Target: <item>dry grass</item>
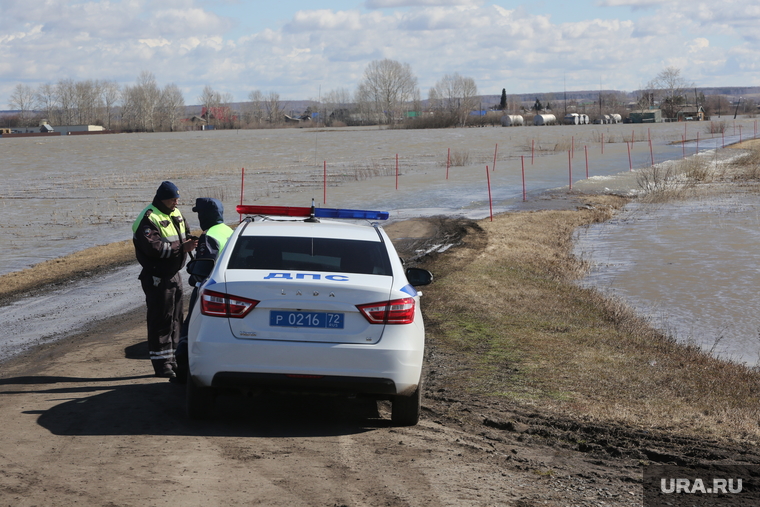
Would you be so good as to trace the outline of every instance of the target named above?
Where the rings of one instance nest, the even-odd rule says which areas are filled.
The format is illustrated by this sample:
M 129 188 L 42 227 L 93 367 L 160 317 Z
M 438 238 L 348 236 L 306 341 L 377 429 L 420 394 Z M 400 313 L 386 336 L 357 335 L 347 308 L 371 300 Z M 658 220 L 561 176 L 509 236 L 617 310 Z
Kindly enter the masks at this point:
M 61 258 L 45 261 L 30 268 L 0 276 L 0 305 L 10 297 L 42 287 L 46 291 L 51 286 L 65 282 L 75 277 L 82 277 L 93 276 L 116 266 L 125 265 L 134 261 L 134 249 L 131 240 L 90 248 Z
M 505 214 L 483 222 L 467 236 L 465 245 L 428 266 L 437 273 L 437 282 L 425 290 L 425 307 L 429 341 L 458 354 L 469 367 L 467 374 L 453 380 L 459 387 L 479 394 L 507 398 L 511 403 L 558 412 L 576 418 L 621 423 L 645 429 L 658 428 L 692 436 L 760 441 L 759 412 L 760 375 L 741 365 L 716 360 L 695 347 L 682 345 L 656 331 L 620 301 L 611 300 L 590 289 L 580 288 L 575 282 L 585 266 L 571 254 L 573 230 L 583 225 L 607 219 L 625 201 L 611 197 L 590 197 L 588 209 Z
M 469 165 L 470 157 L 469 151 L 465 150 L 453 150 L 450 155 L 449 161 L 451 167 L 461 167 Z

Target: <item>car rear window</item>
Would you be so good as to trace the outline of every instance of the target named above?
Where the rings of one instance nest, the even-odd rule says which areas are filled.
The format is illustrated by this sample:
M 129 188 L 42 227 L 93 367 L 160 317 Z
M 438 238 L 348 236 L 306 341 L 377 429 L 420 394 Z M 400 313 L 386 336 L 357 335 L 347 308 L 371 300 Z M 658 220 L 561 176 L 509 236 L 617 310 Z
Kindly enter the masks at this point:
M 301 271 L 319 271 L 364 274 L 391 275 L 392 273 L 386 248 L 383 243 L 379 242 L 321 238 L 297 237 L 248 236 L 239 237 L 230 258 L 228 269 L 256 269 L 286 271 L 296 270 Z

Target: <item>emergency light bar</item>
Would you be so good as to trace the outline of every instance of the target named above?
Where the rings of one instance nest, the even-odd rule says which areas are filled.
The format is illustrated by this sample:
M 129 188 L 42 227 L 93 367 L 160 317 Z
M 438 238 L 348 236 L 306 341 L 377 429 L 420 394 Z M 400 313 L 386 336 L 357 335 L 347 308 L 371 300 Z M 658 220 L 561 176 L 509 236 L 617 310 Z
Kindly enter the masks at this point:
M 245 205 L 237 205 L 236 210 L 239 214 L 256 215 L 284 216 L 293 217 L 311 217 L 312 215 L 317 218 L 352 219 L 381 220 L 387 220 L 390 212 L 384 211 L 358 210 L 303 207 L 275 206 Z

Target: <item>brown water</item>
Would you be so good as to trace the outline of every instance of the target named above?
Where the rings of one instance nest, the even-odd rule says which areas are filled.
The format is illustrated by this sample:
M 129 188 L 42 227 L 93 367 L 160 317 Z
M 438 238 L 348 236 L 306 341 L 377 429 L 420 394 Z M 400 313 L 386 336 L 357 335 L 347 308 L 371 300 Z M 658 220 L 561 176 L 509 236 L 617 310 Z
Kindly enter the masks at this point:
M 569 186 L 588 191 L 636 192 L 636 181 L 630 174 L 626 141 L 633 139 L 631 162 L 634 169 L 651 165 L 648 138 L 653 140 L 652 154 L 657 162 L 682 156 L 682 148 L 667 143 L 702 136 L 702 151 L 707 146 L 705 124 L 617 125 L 449 129 L 442 130 L 310 129 L 253 130 L 0 139 L 0 203 L 3 256 L 0 275 L 95 245 L 131 238 L 130 224 L 165 178 L 178 184 L 182 197 L 181 207 L 192 224 L 197 223 L 190 209 L 196 197 L 218 197 L 225 205 L 227 221 L 235 218 L 234 206 L 241 200 L 241 168 L 245 168 L 245 202 L 308 207 L 313 197 L 322 206 L 389 210 L 393 219 L 442 213 L 483 217 L 489 214 L 488 176 L 495 212 L 521 207 L 523 192 L 521 156 L 525 159 L 525 185 L 529 198 L 547 189 Z M 467 159 L 464 166 L 445 168 L 449 151 L 452 160 L 459 156 Z M 586 181 L 586 149 L 591 179 Z M 752 130 L 752 123 L 745 120 L 744 133 Z M 688 146 L 686 154 L 695 152 L 695 146 Z M 326 162 L 327 188 L 323 187 Z M 395 175 L 398 154 L 399 178 Z
M 733 193 L 682 202 L 673 202 L 662 205 L 631 205 L 613 221 L 580 230 L 576 243 L 576 253 L 592 263 L 593 269 L 583 282 L 625 299 L 657 327 L 668 332 L 681 341 L 695 344 L 722 357 L 754 365 L 760 361 L 760 300 L 757 295 L 760 284 L 760 196 L 756 193 Z

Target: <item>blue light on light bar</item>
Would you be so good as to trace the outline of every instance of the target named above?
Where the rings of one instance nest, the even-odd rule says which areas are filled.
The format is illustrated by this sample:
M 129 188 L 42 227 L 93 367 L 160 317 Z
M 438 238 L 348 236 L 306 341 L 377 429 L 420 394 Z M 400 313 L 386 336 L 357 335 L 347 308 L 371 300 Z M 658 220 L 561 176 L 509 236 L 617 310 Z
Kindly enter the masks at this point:
M 389 212 L 383 211 L 360 210 L 344 209 L 315 208 L 314 212 L 315 217 L 322 218 L 353 219 L 380 220 L 387 220 L 389 217 Z

